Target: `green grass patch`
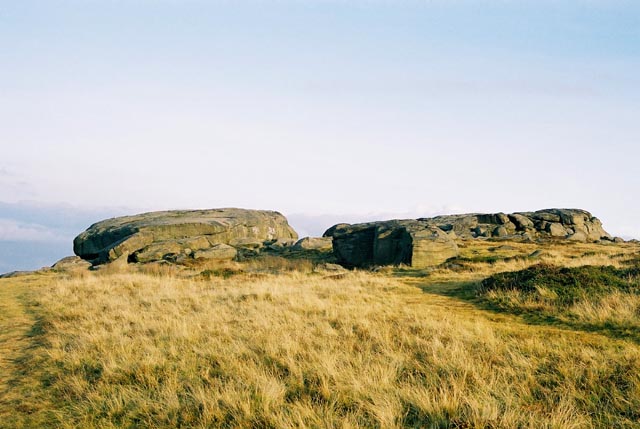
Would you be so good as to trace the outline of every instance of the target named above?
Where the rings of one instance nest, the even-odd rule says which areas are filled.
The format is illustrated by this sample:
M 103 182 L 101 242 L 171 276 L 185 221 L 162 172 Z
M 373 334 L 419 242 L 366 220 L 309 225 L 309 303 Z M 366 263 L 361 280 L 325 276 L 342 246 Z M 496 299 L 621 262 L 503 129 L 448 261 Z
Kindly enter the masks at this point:
M 540 264 L 520 271 L 496 274 L 482 281 L 479 286 L 479 302 L 485 308 L 518 315 L 530 323 L 560 325 L 570 329 L 601 333 L 614 338 L 624 338 L 640 343 L 640 268 L 636 266 L 621 268 L 610 266 L 600 266 L 562 267 Z
M 596 298 L 615 292 L 636 293 L 640 292 L 640 269 L 636 267 L 626 268 L 617 268 L 609 266 L 558 267 L 545 264 L 539 264 L 520 271 L 495 274 L 481 282 L 480 292 L 485 293 L 491 291 L 517 291 L 527 295 L 539 295 L 541 290 L 557 296 L 556 304 L 564 306 L 574 304 L 580 300 Z

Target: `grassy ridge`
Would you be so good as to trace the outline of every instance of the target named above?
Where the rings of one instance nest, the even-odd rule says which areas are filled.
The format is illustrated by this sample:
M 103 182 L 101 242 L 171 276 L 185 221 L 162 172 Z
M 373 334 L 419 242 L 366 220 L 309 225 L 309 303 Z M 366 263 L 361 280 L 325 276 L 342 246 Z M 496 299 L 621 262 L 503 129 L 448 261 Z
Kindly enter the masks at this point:
M 520 271 L 496 274 L 482 281 L 480 291 L 516 291 L 529 296 L 545 297 L 545 298 L 553 296 L 555 303 L 559 306 L 567 306 L 586 299 L 595 299 L 617 292 L 636 295 L 640 294 L 640 269 L 636 267 L 623 269 L 610 266 L 559 267 L 546 264 L 539 264 Z
M 567 268 L 541 264 L 519 271 L 496 274 L 482 281 L 478 289 L 482 297 L 492 305 L 502 310 L 525 315 L 531 320 L 546 318 L 550 322 L 560 324 L 576 329 L 600 332 L 616 338 L 626 338 L 640 344 L 640 270 L 637 266 L 617 268 L 612 266 L 584 266 Z

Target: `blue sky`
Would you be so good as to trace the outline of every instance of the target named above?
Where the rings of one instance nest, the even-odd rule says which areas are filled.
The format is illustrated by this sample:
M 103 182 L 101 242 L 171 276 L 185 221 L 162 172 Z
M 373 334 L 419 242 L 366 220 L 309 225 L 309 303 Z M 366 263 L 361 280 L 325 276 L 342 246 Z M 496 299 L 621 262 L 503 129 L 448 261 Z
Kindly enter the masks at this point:
M 302 232 L 318 233 L 329 220 L 440 214 L 445 212 L 520 211 L 552 207 L 578 207 L 593 211 L 613 234 L 640 238 L 640 204 L 636 201 L 640 183 L 637 171 L 640 148 L 640 3 L 628 1 L 401 1 L 159 1 L 0 1 L 0 204 L 0 243 L 33 242 L 33 234 L 64 242 L 93 217 L 159 209 L 239 206 L 279 210 L 300 220 Z M 52 226 L 47 214 L 64 207 L 84 221 Z

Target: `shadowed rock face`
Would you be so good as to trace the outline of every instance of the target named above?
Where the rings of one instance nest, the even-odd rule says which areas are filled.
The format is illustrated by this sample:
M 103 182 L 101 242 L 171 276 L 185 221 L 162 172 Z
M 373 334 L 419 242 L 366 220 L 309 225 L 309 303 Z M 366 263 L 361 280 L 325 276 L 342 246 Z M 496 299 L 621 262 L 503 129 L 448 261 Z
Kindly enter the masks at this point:
M 375 265 L 394 265 L 405 264 L 420 268 L 439 264 L 450 258 L 458 255 L 458 248 L 454 241 L 443 231 L 418 220 L 393 220 L 388 221 L 351 225 L 342 224 L 326 232 L 333 237 L 333 247 L 335 256 L 342 265 L 353 267 L 365 267 Z
M 405 264 L 420 268 L 437 265 L 459 254 L 454 238 L 466 239 L 485 238 L 520 240 L 551 240 L 566 239 L 574 241 L 585 241 L 611 240 L 611 236 L 602 228 L 601 222 L 587 211 L 576 209 L 547 209 L 534 212 L 450 215 L 412 220 L 393 220 L 351 225 L 339 224 L 328 229 L 324 236 L 332 236 L 334 252 L 339 262 L 346 266 L 361 267 L 376 265 L 394 265 Z
M 174 257 L 190 257 L 197 251 L 200 256 L 209 254 L 202 251 L 216 247 L 221 244 L 225 245 L 252 240 L 258 242 L 271 242 L 281 239 L 297 239 L 297 234 L 289 225 L 285 217 L 277 212 L 226 208 L 209 210 L 155 212 L 104 220 L 93 225 L 74 239 L 74 252 L 82 258 L 98 264 L 126 258 L 130 262 L 149 262 Z M 232 255 L 233 252 L 208 252 L 219 255 Z

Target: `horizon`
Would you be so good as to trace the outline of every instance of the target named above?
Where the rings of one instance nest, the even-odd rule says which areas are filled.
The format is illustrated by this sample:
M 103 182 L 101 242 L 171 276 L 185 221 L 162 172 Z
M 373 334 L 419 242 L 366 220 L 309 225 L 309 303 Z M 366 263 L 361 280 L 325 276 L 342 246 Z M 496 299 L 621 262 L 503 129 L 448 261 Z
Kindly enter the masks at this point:
M 107 217 L 168 209 L 235 207 L 277 210 L 288 216 L 301 235 L 316 235 L 329 219 L 370 220 L 377 216 L 429 217 L 439 214 L 531 211 L 555 207 L 585 209 L 601 220 L 608 233 L 626 238 L 640 238 L 640 204 L 633 199 L 640 186 L 637 164 L 640 152 L 640 5 L 630 1 L 417 1 L 215 1 L 185 0 L 88 2 L 67 0 L 51 4 L 29 0 L 0 3 L 0 94 L 0 125 L 3 157 L 0 161 L 0 272 L 38 268 L 35 264 L 55 262 L 84 228 Z
M 50 266 L 64 257 L 73 255 L 73 239 L 95 223 L 112 218 L 147 213 L 146 211 L 128 211 L 122 207 L 111 211 L 103 208 L 84 211 L 79 211 L 71 206 L 30 207 L 29 215 L 32 221 L 40 220 L 30 224 L 33 229 L 23 229 L 14 237 L 10 236 L 12 231 L 2 224 L 8 220 L 0 218 L 0 255 L 0 274 L 16 271 L 29 271 Z M 347 223 L 352 224 L 395 219 L 413 219 L 421 217 L 431 217 L 454 214 L 479 214 L 481 213 L 456 210 L 449 211 L 390 213 L 340 214 L 328 214 L 283 213 L 276 209 L 270 208 L 265 210 L 274 210 L 284 215 L 293 229 L 298 233 L 300 239 L 307 237 L 319 237 L 330 227 L 339 223 Z M 638 239 L 638 237 L 615 234 L 603 221 L 603 228 L 614 236 L 620 236 L 626 240 Z M 549 207 L 532 210 L 518 210 L 514 212 L 523 212 L 547 209 L 583 209 L 576 207 Z M 6 213 L 8 205 L 0 202 L 0 213 Z M 223 207 L 210 208 L 174 209 L 172 210 L 199 210 L 218 209 Z M 14 204 L 14 209 L 25 210 L 29 205 Z M 58 222 L 61 217 L 74 218 L 65 223 Z M 602 221 L 596 214 L 589 212 L 594 216 Z M 251 210 L 262 210 L 256 207 Z M 102 216 L 99 220 L 95 216 Z

